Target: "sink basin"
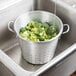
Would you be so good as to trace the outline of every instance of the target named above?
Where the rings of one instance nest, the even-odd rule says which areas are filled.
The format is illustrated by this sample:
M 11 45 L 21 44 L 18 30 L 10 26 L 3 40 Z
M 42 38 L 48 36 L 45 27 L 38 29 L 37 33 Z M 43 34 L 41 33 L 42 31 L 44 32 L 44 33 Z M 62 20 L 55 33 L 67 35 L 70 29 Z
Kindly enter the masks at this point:
M 65 23 L 69 24 L 70 28 L 70 31 L 66 34 L 62 35 L 60 39 L 59 40 L 59 41 L 56 51 L 55 55 L 52 60 L 47 63 L 48 64 L 40 65 L 34 65 L 27 62 L 22 58 L 21 54 L 21 50 L 19 46 L 18 42 L 15 35 L 13 33 L 13 36 L 9 35 L 12 34 L 8 31 L 6 32 L 10 34 L 8 35 L 11 37 L 9 37 L 2 42 L 0 43 L 0 48 L 5 52 L 4 54 L 1 50 L 1 54 L 3 54 L 0 56 L 4 56 L 4 57 L 5 58 L 1 59 L 0 68 L 1 67 L 0 71 L 1 69 L 0 74 L 2 76 L 15 76 L 13 75 L 19 76 L 23 75 L 24 76 L 39 76 L 37 75 L 44 76 L 51 76 L 49 75 L 56 76 L 68 76 L 68 74 L 72 74 L 72 71 L 74 71 L 76 67 L 74 64 L 76 63 L 76 62 L 75 58 L 74 60 L 72 59 L 76 57 L 76 53 L 74 53 L 76 49 L 76 34 L 75 36 L 76 30 L 76 16 L 75 18 L 76 14 L 76 10 L 69 5 L 66 5 L 68 4 L 61 2 L 63 1 L 57 1 L 57 6 L 56 10 L 57 8 L 56 15 L 58 16 L 62 19 L 63 23 Z M 35 8 L 33 9 L 38 10 L 43 10 L 51 12 L 55 13 L 54 12 L 55 4 L 55 0 L 50 0 L 52 1 L 48 0 L 47 1 L 45 0 L 37 0 L 35 3 L 37 4 Z M 59 62 L 61 62 L 65 58 L 66 60 L 64 61 L 67 61 L 67 57 L 70 61 L 70 59 L 74 61 L 74 63 L 69 64 L 67 68 L 70 67 L 70 65 L 74 65 L 72 66 L 71 66 L 71 70 L 66 71 L 69 73 L 67 73 L 63 72 L 63 74 L 57 70 L 56 69 L 55 71 L 56 67 L 62 63 L 59 64 Z M 71 57 L 73 58 L 69 58 L 68 56 L 71 56 L 72 52 L 74 56 Z M 5 34 L 1 34 L 2 37 Z M 7 60 L 9 60 L 9 64 L 8 62 Z M 55 73 L 54 75 L 54 70 L 55 72 Z M 6 36 L 8 36 L 7 34 Z M 2 46 L 1 44 L 2 43 Z M 0 57 L 1 58 L 3 57 L 1 57 Z
M 10 76 L 15 76 L 4 64 L 0 62 L 0 75 L 3 76 L 7 76 L 5 75 Z

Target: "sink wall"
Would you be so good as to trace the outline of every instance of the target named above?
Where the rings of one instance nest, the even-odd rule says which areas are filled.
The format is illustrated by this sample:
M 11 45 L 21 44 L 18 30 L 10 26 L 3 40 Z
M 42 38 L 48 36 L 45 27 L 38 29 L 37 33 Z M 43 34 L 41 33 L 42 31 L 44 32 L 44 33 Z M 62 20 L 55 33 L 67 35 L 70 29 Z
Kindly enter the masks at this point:
M 21 14 L 27 11 L 33 10 L 34 9 L 33 5 L 34 6 L 33 0 L 30 0 L 30 5 L 28 0 L 27 1 L 27 5 L 25 4 L 26 2 L 26 0 L 22 0 L 22 1 L 16 4 L 11 6 L 11 7 L 5 9 L 0 12 L 1 13 L 0 18 L 1 23 L 0 26 L 1 27 L 0 30 L 0 49 L 6 49 L 8 46 L 14 44 L 11 42 L 15 42 L 15 41 L 14 37 L 15 38 L 14 34 L 9 32 L 7 28 L 7 25 L 9 21 L 14 20 Z M 70 26 L 70 32 L 64 35 L 62 35 L 62 41 L 64 41 L 66 45 L 67 42 L 67 46 L 72 45 L 74 42 L 75 44 L 76 38 L 76 34 L 75 36 L 76 30 L 76 21 L 75 21 L 76 19 L 75 14 L 76 16 L 76 12 L 73 8 L 72 10 L 72 7 L 60 2 L 58 2 L 57 5 L 57 15 L 62 19 L 63 23 L 68 23 Z M 35 1 L 37 5 L 36 4 L 35 10 L 44 10 L 52 12 L 54 12 L 54 2 L 55 4 L 54 0 L 51 0 L 51 3 L 50 0 L 45 1 L 47 0 L 37 0 Z M 0 67 L 3 68 L 3 69 L 1 69 L 0 75 L 3 76 L 7 74 L 7 76 L 11 76 L 14 75 L 2 64 L 0 64 L 0 66 L 1 66 L 3 65 L 4 67 Z M 47 76 L 47 74 L 49 74 L 48 76 L 52 75 L 48 73 L 46 73 L 45 76 Z M 5 67 L 6 70 L 4 70 Z M 38 5 L 37 3 L 38 1 Z M 63 48 L 62 46 L 61 48 Z M 63 46 L 63 43 L 62 44 Z M 6 74 L 3 74 L 4 73 Z
M 0 76 L 15 76 L 6 66 L 1 63 L 0 64 Z
M 14 33 L 12 33 L 8 30 L 7 25 L 8 27 L 8 22 L 13 20 L 14 21 L 20 14 L 21 16 L 21 14 L 34 9 L 34 2 L 33 1 L 35 0 L 30 0 L 30 2 L 27 0 L 18 0 L 20 1 L 13 4 L 11 2 L 11 5 L 9 4 L 8 8 L 6 4 L 5 6 L 6 6 L 4 9 L 0 8 L 0 49 L 4 49 L 4 48 L 9 47 L 7 46 L 12 44 L 14 44 L 9 41 L 10 40 L 14 40 L 11 42 L 15 42 L 14 38 L 16 37 L 12 35 L 14 35 Z M 5 45 L 7 44 L 8 42 L 8 45 Z M 16 0 L 14 0 L 14 1 L 15 1 Z M 3 48 L 3 46 L 4 46 L 4 47 Z
M 51 0 L 51 3 L 50 0 L 45 1 L 47 0 L 37 0 L 33 1 L 35 0 L 30 0 L 30 4 L 28 0 L 23 0 L 5 9 L 1 10 L 0 11 L 0 28 L 1 26 L 0 31 L 0 48 L 2 49 L 6 49 L 4 48 L 10 47 L 8 46 L 14 44 L 12 42 L 16 42 L 14 38 L 15 38 L 14 33 L 9 32 L 9 30 L 7 28 L 8 22 L 12 20 L 14 21 L 18 16 L 27 11 L 34 10 L 34 9 L 37 10 L 42 10 L 49 11 L 53 13 L 54 13 L 55 4 L 55 0 Z M 57 16 L 58 16 L 62 19 L 63 23 L 68 23 L 70 26 L 70 32 L 69 33 L 62 36 L 62 37 L 64 41 L 65 36 L 69 44 L 73 44 L 76 40 L 76 36 L 72 35 L 75 34 L 76 30 L 76 20 L 75 22 L 76 18 L 76 13 L 75 9 L 68 5 L 66 5 L 66 4 L 59 1 L 57 1 L 57 14 L 56 12 Z M 9 41 L 10 38 L 11 42 Z M 5 44 L 9 43 L 8 44 L 8 45 Z M 27 3 L 26 5 L 24 4 Z
M 10 3 L 8 8 L 8 5 L 4 5 L 7 7 L 3 8 L 0 7 L 0 49 L 4 49 L 8 48 L 10 45 L 14 45 L 12 44 L 18 41 L 15 40 L 15 36 L 14 33 L 12 33 L 9 31 L 7 25 L 8 27 L 8 22 L 13 20 L 14 21 L 17 17 L 23 13 L 28 12 L 26 11 L 30 11 L 34 9 L 34 2 L 33 1 L 35 0 L 30 0 L 30 3 L 29 0 L 18 0 L 20 1 L 13 4 L 11 2 L 11 6 Z M 0 62 L 0 76 L 15 76 L 7 67 Z M 2 50 L 4 51 L 6 50 Z
M 57 11 L 56 10 L 56 15 L 60 17 L 60 18 L 63 22 L 65 25 L 66 23 L 69 24 L 70 28 L 70 31 L 66 34 L 61 36 L 63 37 L 61 37 L 62 43 L 61 42 L 62 45 L 60 45 L 62 49 L 64 47 L 63 44 L 63 41 L 67 47 L 68 44 L 68 46 L 73 44 L 76 43 L 76 34 L 75 36 L 76 32 L 76 9 L 75 8 L 71 8 L 73 7 L 65 3 L 62 3 L 62 1 L 57 1 L 57 5 L 56 9 Z M 41 76 L 48 76 L 46 75 L 51 76 L 68 76 L 73 72 L 74 72 L 76 68 L 75 63 L 76 65 L 76 58 L 75 60 L 76 54 L 75 52 L 69 59 L 66 59 L 66 62 L 65 60 L 63 64 L 59 63 L 62 64 L 58 67 L 55 67 L 48 70 L 46 70 L 48 71 L 40 75 Z M 54 13 L 55 3 L 56 0 L 51 0 L 51 3 L 50 0 L 47 0 L 47 3 L 46 0 L 43 0 L 39 3 L 40 7 L 38 5 L 38 9 L 41 10 L 46 10 Z
M 57 1 L 56 5 L 57 7 L 56 7 L 56 15 L 59 16 L 60 18 L 63 21 L 63 23 L 67 24 L 66 23 L 69 24 L 70 27 L 70 30 L 69 33 L 68 33 L 64 35 L 64 38 L 63 39 L 66 37 L 67 40 L 67 42 L 68 40 L 71 41 L 69 43 L 73 44 L 74 42 L 76 42 L 76 35 L 74 35 L 76 33 L 76 9 L 71 6 L 59 0 Z M 40 10 L 46 10 L 46 11 L 50 11 L 50 12 L 54 13 L 55 10 L 54 9 L 55 9 L 55 2 L 56 0 L 48 0 L 46 1 L 46 0 L 41 0 L 41 1 L 39 1 L 39 6 L 36 8 Z M 70 39 L 70 40 L 69 39 Z

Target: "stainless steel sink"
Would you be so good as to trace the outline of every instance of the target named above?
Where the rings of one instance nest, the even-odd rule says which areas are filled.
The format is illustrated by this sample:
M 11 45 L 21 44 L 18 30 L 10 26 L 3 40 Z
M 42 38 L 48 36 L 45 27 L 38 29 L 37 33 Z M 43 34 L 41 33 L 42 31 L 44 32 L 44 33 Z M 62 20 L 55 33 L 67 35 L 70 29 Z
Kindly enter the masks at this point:
M 18 76 L 22 76 L 20 75 L 26 76 L 38 76 L 36 75 L 45 76 L 68 76 L 68 74 L 71 74 L 76 68 L 75 64 L 76 62 L 75 58 L 76 56 L 75 49 L 76 51 L 76 34 L 75 36 L 76 30 L 76 16 L 75 18 L 76 14 L 76 9 L 72 8 L 71 6 L 66 4 L 61 1 L 57 1 L 57 14 L 56 12 L 57 16 L 58 16 L 62 19 L 63 23 L 68 23 L 70 26 L 70 31 L 66 34 L 61 36 L 61 40 L 60 38 L 56 51 L 54 58 L 49 62 L 47 64 L 41 65 L 34 65 L 27 62 L 22 58 L 21 54 L 21 50 L 18 43 L 16 36 L 12 33 L 9 32 L 7 28 L 7 26 L 5 32 L 2 34 L 0 34 L 0 49 L 1 49 L 6 53 L 1 52 L 0 56 L 5 56 L 3 58 L 3 60 L 2 57 L 0 57 L 2 60 L 1 60 L 0 65 L 0 75 L 3 76 L 16 76 L 14 75 Z M 38 5 L 33 5 L 34 7 L 33 11 L 34 10 L 43 10 L 51 12 L 55 13 L 54 12 L 55 5 L 55 0 L 50 0 L 52 1 L 48 0 L 47 1 L 45 0 L 37 0 L 34 2 Z M 69 61 L 73 61 L 73 63 L 69 64 L 67 68 L 71 66 L 69 65 L 72 65 L 70 71 L 68 68 L 67 71 L 68 69 L 67 73 L 68 72 L 67 74 L 64 70 L 64 72 L 60 71 L 60 69 L 54 70 L 59 67 L 56 66 L 60 65 L 64 58 L 66 59 L 65 62 L 69 59 Z M 74 54 L 72 56 L 72 58 L 67 57 L 72 55 L 70 54 Z M 26 75 L 26 73 L 30 73 L 28 74 Z M 24 10 L 26 9 L 21 8 Z M 64 67 L 63 65 L 62 69 Z M 18 15 L 15 17 L 16 18 Z M 8 20 L 7 23 L 9 22 Z M 27 11 L 29 11 L 28 9 Z M 54 72 L 55 70 L 55 74 Z M 7 61 L 8 60 L 10 61 Z
M 15 76 L 4 64 L 0 62 L 0 76 Z

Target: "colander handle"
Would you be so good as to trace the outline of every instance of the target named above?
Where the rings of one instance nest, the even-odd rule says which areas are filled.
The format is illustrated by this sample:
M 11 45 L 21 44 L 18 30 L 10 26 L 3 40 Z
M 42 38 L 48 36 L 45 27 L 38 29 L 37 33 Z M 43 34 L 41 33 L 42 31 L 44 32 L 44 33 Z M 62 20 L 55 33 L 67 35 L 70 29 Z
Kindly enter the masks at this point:
M 63 34 L 65 34 L 69 32 L 70 28 L 68 24 L 63 24 L 64 26 L 62 35 Z
M 8 27 L 9 31 L 13 32 L 14 33 L 15 33 L 14 28 L 13 24 L 14 26 L 14 21 L 10 21 L 8 24 Z M 69 32 L 70 28 L 68 24 L 64 24 L 64 27 L 65 28 L 66 26 L 67 29 L 66 30 L 64 29 L 66 31 L 62 31 L 64 32 L 61 34 L 65 34 Z
M 15 33 L 14 28 L 13 24 L 14 26 L 14 21 L 10 21 L 8 24 L 8 27 L 9 31 L 13 32 L 14 33 Z

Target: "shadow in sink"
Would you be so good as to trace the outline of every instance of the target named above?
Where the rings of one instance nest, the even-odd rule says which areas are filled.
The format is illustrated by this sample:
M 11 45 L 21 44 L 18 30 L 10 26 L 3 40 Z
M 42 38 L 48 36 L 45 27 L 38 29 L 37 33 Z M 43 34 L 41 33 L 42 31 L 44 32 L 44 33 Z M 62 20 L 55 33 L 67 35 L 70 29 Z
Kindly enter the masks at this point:
M 15 76 L 5 65 L 0 62 L 0 76 Z

